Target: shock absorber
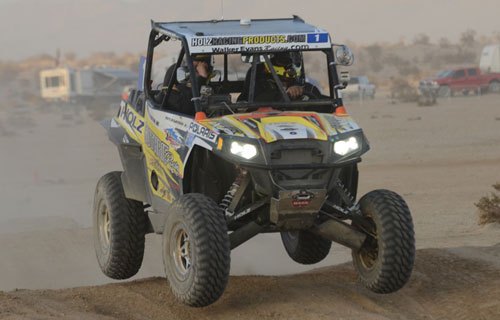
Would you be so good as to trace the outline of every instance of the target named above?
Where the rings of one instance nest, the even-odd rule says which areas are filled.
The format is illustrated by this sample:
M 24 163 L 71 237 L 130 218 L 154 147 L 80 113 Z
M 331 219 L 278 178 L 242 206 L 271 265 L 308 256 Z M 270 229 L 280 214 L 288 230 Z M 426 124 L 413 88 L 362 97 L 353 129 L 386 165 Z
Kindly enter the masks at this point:
M 219 205 L 223 210 L 225 213 L 226 217 L 231 217 L 234 213 L 234 209 L 235 205 L 229 210 L 232 203 L 236 194 L 240 188 L 247 175 L 247 170 L 243 169 L 239 169 L 238 175 L 236 176 L 235 180 L 230 187 Z M 239 201 L 239 199 L 235 200 Z
M 342 199 L 346 205 L 349 209 L 350 210 L 359 213 L 359 208 L 355 201 L 354 197 L 340 179 L 338 179 L 337 182 L 336 189 Z

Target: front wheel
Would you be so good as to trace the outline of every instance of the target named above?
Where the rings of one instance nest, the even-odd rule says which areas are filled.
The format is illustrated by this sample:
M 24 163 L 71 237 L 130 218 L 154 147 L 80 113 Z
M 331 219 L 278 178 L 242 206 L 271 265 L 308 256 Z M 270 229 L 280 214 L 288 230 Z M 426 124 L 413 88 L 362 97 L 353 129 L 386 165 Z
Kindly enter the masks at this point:
M 166 275 L 173 293 L 180 301 L 190 306 L 199 307 L 210 305 L 220 297 L 225 289 L 229 277 L 230 263 L 230 245 L 227 227 L 223 212 L 215 202 L 205 195 L 192 193 L 184 195 L 177 200 L 168 214 L 163 235 L 163 259 Z
M 403 287 L 409 279 L 414 265 L 415 253 L 414 229 L 411 215 L 408 206 L 401 196 L 391 191 L 385 190 L 375 190 L 362 197 L 359 203 L 361 212 L 366 220 L 360 229 L 366 231 L 370 234 L 360 250 L 352 252 L 354 266 L 358 273 L 361 283 L 373 292 L 380 293 L 392 293 Z

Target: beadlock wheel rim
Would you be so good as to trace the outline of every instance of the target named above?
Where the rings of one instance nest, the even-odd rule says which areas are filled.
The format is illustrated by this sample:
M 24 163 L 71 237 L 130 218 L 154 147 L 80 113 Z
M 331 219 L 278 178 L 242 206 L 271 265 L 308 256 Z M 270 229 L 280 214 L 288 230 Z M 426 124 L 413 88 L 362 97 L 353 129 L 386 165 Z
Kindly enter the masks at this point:
M 99 216 L 99 229 L 100 241 L 102 246 L 104 250 L 108 249 L 110 245 L 110 228 L 111 222 L 108 208 L 104 205 L 102 205 L 101 208 Z
M 177 225 L 173 234 L 172 241 L 173 239 L 172 257 L 174 261 L 176 272 L 180 277 L 178 278 L 182 279 L 186 278 L 191 269 L 192 265 L 192 260 L 190 239 L 187 232 L 181 225 Z

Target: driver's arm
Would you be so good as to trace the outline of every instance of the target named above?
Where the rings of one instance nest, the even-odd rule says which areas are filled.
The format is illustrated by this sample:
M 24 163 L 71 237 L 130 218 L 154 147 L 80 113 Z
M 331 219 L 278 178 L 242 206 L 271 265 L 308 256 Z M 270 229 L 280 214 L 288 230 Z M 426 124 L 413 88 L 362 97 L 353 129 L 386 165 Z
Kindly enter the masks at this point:
M 302 86 L 295 85 L 288 87 L 286 91 L 288 95 L 289 95 L 291 99 L 295 100 L 299 98 L 303 95 L 304 91 L 304 87 Z

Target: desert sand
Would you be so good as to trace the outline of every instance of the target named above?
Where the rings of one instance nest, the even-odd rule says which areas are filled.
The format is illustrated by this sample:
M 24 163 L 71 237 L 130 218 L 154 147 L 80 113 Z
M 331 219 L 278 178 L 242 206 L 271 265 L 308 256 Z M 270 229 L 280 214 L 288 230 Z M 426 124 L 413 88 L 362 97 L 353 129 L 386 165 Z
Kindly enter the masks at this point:
M 91 232 L 91 204 L 96 181 L 104 173 L 121 168 L 117 152 L 98 123 L 83 108 L 59 106 L 0 108 L 0 199 L 2 206 L 0 217 L 0 294 L 0 319 L 38 318 L 101 319 L 231 319 L 236 318 L 309 319 L 496 319 L 500 313 L 498 298 L 500 281 L 500 226 L 478 227 L 474 202 L 491 191 L 491 185 L 500 180 L 500 95 L 486 95 L 479 97 L 461 97 L 442 100 L 434 107 L 419 107 L 415 104 L 393 104 L 381 94 L 376 100 L 347 102 L 348 111 L 364 129 L 372 147 L 360 164 L 360 184 L 358 196 L 377 188 L 391 189 L 403 195 L 410 207 L 414 220 L 418 252 L 415 269 L 409 284 L 399 292 L 389 295 L 376 295 L 361 287 L 350 264 L 350 250 L 335 244 L 326 260 L 314 266 L 300 266 L 287 257 L 278 235 L 260 235 L 232 252 L 232 277 L 223 298 L 213 306 L 199 310 L 183 307 L 173 300 L 163 275 L 159 235 L 148 235 L 143 267 L 133 282 L 113 283 L 100 272 L 93 250 Z

